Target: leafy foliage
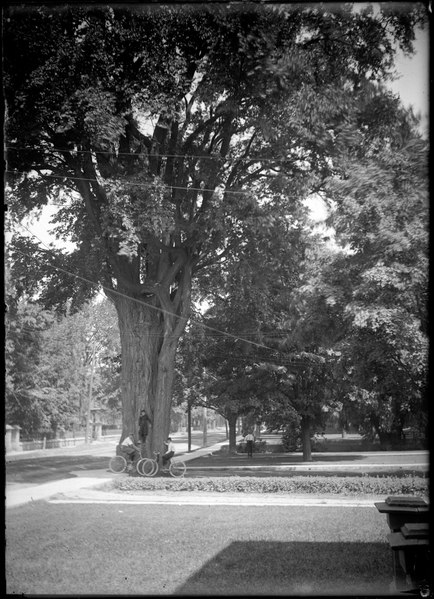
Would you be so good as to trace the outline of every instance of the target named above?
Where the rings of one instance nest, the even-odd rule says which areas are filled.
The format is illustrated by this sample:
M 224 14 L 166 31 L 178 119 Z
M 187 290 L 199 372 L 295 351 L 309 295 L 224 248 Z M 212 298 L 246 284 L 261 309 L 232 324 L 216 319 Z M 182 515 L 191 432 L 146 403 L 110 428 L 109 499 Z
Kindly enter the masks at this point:
M 419 6 L 407 11 L 383 10 L 376 19 L 368 9 L 354 15 L 346 5 L 334 13 L 309 8 L 285 11 L 285 20 L 273 6 L 187 9 L 167 7 L 115 9 L 72 7 L 54 11 L 47 8 L 10 9 L 5 23 L 5 91 L 8 108 L 7 137 L 12 142 L 8 150 L 8 169 L 18 175 L 11 181 L 21 197 L 31 184 L 35 190 L 29 207 L 58 196 L 62 176 L 68 188 L 77 190 L 86 209 L 82 214 L 79 204 L 65 202 L 65 215 L 73 216 L 80 239 L 92 227 L 92 245 L 100 250 L 92 271 L 96 280 L 107 255 L 117 277 L 130 278 L 137 258 L 149 289 L 155 281 L 154 263 L 159 246 L 189 248 L 198 259 L 198 267 L 239 241 L 238 225 L 254 216 L 260 198 L 274 193 L 280 204 L 300 197 L 304 188 L 321 184 L 323 177 L 341 168 L 343 149 L 362 148 L 360 135 L 372 144 L 378 123 L 395 119 L 397 100 L 378 94 L 369 79 L 384 79 L 392 64 L 394 36 L 404 49 L 411 50 L 412 27 L 423 19 Z M 244 199 L 232 192 L 254 186 Z M 26 171 L 38 172 L 38 178 L 18 177 Z M 44 196 L 37 194 L 38 186 L 44 188 Z M 154 138 L 145 132 L 153 128 Z
M 49 425 L 50 397 L 46 395 L 35 380 L 35 371 L 38 366 L 43 345 L 43 333 L 52 325 L 54 318 L 52 314 L 43 310 L 38 306 L 19 299 L 12 284 L 7 278 L 6 291 L 6 297 L 8 309 L 6 324 L 5 357 L 5 395 L 6 399 L 5 418 L 7 423 L 19 424 L 25 432 Z
M 6 422 L 20 424 L 22 437 L 37 435 L 42 430 L 56 434 L 59 429 L 70 429 L 75 425 L 82 426 L 88 416 L 90 369 L 94 368 L 92 385 L 94 406 L 101 402 L 102 406 L 119 410 L 119 375 L 116 371 L 116 357 L 119 353 L 119 338 L 114 314 L 105 303 L 89 306 L 74 314 L 56 315 L 54 311 L 45 311 L 35 302 L 30 300 L 9 283 L 7 287 L 8 307 L 6 345 Z
M 180 480 L 170 480 L 163 478 L 148 479 L 140 478 L 126 478 L 114 480 L 114 487 L 124 492 L 156 491 L 160 490 L 173 491 L 248 493 L 291 493 L 351 496 L 372 495 L 403 495 L 428 496 L 428 479 L 412 475 L 407 475 L 402 477 L 385 476 L 381 477 L 366 476 L 356 477 L 347 476 L 343 477 L 305 476 L 277 477 L 244 477 L 234 476 L 221 478 L 211 477 L 197 479 L 193 478 L 188 478 Z
M 328 261 L 320 260 L 306 272 L 306 283 L 301 289 L 295 305 L 300 316 L 298 326 L 304 338 L 309 338 L 310 323 L 319 332 L 320 315 L 327 314 L 329 339 L 341 355 L 337 365 L 335 380 L 341 382 L 336 389 L 341 410 L 350 410 L 366 434 L 393 432 L 400 436 L 403 426 L 412 424 L 424 429 L 426 425 L 426 400 L 428 357 L 427 316 L 428 267 L 428 241 L 427 166 L 426 143 L 415 131 L 407 130 L 404 138 L 392 148 L 388 141 L 383 148 L 375 146 L 365 160 L 353 160 L 345 178 L 334 177 L 329 180 L 329 195 L 336 203 L 329 222 L 335 228 L 337 239 L 346 250 L 329 253 Z
M 124 427 L 131 426 L 144 402 L 155 418 L 154 431 L 161 446 L 167 433 L 176 347 L 190 315 L 192 278 L 212 265 L 211 277 L 230 255 L 235 263 L 242 255 L 253 256 L 257 237 L 262 255 L 278 260 L 271 236 L 257 236 L 260 230 L 272 230 L 283 215 L 297 230 L 301 199 L 324 190 L 327 180 L 345 180 L 350 166 L 381 147 L 387 133 L 392 153 L 403 137 L 394 126 L 397 119 L 405 136 L 409 119 L 395 99 L 377 84 L 391 75 L 396 43 L 411 52 L 414 26 L 425 19 L 419 4 L 401 11 L 381 5 L 376 15 L 369 7 L 355 13 L 349 3 L 335 11 L 309 5 L 288 7 L 255 4 L 189 7 L 163 6 L 66 6 L 53 11 L 48 7 L 8 7 L 4 24 L 4 59 L 8 185 L 16 218 L 47 203 L 60 204 L 58 235 L 70 235 L 78 248 L 62 263 L 47 265 L 47 254 L 17 253 L 28 270 L 42 271 L 40 303 L 65 311 L 69 296 L 74 298 L 74 310 L 102 285 L 117 307 L 121 336 Z M 264 267 L 257 278 L 245 278 L 261 295 L 261 285 L 269 286 Z M 244 260 L 238 274 L 239 282 L 253 265 Z M 232 395 L 243 391 L 234 384 Z

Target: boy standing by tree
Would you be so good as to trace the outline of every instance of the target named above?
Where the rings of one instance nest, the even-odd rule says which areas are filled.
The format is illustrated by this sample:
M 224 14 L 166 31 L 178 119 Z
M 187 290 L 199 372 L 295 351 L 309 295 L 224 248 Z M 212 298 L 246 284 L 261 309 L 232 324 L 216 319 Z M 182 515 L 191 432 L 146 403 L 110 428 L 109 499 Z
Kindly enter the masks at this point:
M 151 424 L 151 421 L 147 414 L 145 409 L 142 409 L 140 414 L 139 421 L 139 439 L 142 444 L 145 444 L 147 436 L 148 436 L 149 428 L 149 424 Z

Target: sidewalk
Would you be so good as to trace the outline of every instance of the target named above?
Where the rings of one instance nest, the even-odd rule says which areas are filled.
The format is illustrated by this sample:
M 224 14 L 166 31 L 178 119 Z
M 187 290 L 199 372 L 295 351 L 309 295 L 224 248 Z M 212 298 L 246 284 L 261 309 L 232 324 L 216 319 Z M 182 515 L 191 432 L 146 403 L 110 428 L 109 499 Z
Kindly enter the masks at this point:
M 89 489 L 110 485 L 113 479 L 120 476 L 129 476 L 125 474 L 115 474 L 107 470 L 82 470 L 70 472 L 76 477 L 37 485 L 6 484 L 5 496 L 6 502 L 6 508 L 16 507 L 30 502 L 48 498 L 59 493 L 75 495 L 80 492 L 86 495 Z M 45 450 L 35 450 L 27 452 L 18 452 L 5 456 L 17 459 L 29 457 L 45 457 L 49 455 L 69 455 L 89 452 L 89 445 L 70 448 L 60 448 Z M 179 453 L 179 458 L 186 462 L 196 458 L 205 456 L 219 450 L 223 444 L 227 444 L 227 440 L 211 446 L 202 448 L 187 453 L 187 447 L 184 448 L 185 453 Z M 97 448 L 97 442 L 90 445 L 94 451 L 105 452 L 106 443 Z M 107 449 L 109 457 L 113 455 L 116 442 L 109 444 Z M 99 490 L 100 497 L 107 497 L 108 493 Z
M 382 498 L 359 499 L 316 496 L 287 496 L 242 494 L 188 493 L 171 492 L 167 494 L 152 492 L 144 492 L 139 495 L 112 492 L 111 485 L 113 479 L 128 474 L 116 474 L 101 470 L 82 470 L 70 472 L 75 477 L 38 485 L 6 484 L 6 507 L 11 508 L 33 501 L 55 497 L 54 502 L 142 503 L 146 504 L 157 503 L 207 505 L 319 505 L 373 506 L 373 502 Z M 306 470 L 319 473 L 332 469 L 338 471 L 357 471 L 361 469 L 391 469 L 390 461 L 405 457 L 405 461 L 394 464 L 393 468 L 397 470 L 410 469 L 429 470 L 428 452 L 419 452 L 355 453 L 314 453 L 314 463 L 302 463 L 302 456 L 298 454 L 257 454 L 249 460 L 246 455 L 212 455 L 229 442 L 225 440 L 210 446 L 196 449 L 188 453 L 186 444 L 178 443 L 178 457 L 188 464 L 188 471 L 207 471 L 211 477 L 216 470 L 244 470 L 254 472 L 269 472 Z M 87 453 L 91 450 L 99 455 L 113 455 L 116 442 L 95 444 L 90 446 L 21 452 L 15 459 L 30 457 L 26 454 L 32 453 L 34 458 L 50 455 Z M 374 463 L 386 455 L 389 457 L 388 464 Z
M 78 445 L 74 446 L 24 451 L 9 451 L 6 455 L 6 461 L 13 461 L 23 459 L 48 457 L 55 455 L 70 455 L 91 454 L 110 457 L 115 454 L 115 448 L 118 442 L 118 438 L 101 439 L 88 444 L 82 443 Z M 188 443 L 184 435 L 171 434 L 176 445 L 177 453 L 185 461 L 206 455 L 212 451 L 220 449 L 221 445 L 228 444 L 228 440 L 226 439 L 212 446 L 204 447 L 192 444 L 191 448 L 191 452 L 188 452 Z M 243 437 L 237 436 L 237 444 Z
M 371 496 L 362 498 L 352 497 L 327 496 L 300 494 L 293 495 L 268 493 L 233 493 L 169 491 L 165 493 L 161 491 L 141 491 L 136 494 L 113 490 L 107 491 L 95 488 L 83 488 L 68 492 L 64 491 L 48 498 L 49 503 L 58 504 L 88 504 L 93 503 L 113 505 L 117 504 L 132 505 L 157 505 L 161 504 L 170 505 L 235 506 L 251 507 L 274 506 L 280 507 L 284 506 L 336 507 L 367 507 L 374 508 L 374 502 L 383 501 L 384 497 Z
M 301 453 L 286 453 L 254 454 L 252 458 L 248 458 L 246 454 L 226 455 L 222 454 L 193 457 L 194 462 L 188 469 L 213 471 L 214 470 L 229 470 L 233 469 L 255 471 L 293 471 L 326 472 L 331 470 L 336 472 L 383 471 L 412 471 L 427 472 L 429 468 L 429 452 L 422 451 L 368 452 L 312 452 L 312 461 L 305 462 Z

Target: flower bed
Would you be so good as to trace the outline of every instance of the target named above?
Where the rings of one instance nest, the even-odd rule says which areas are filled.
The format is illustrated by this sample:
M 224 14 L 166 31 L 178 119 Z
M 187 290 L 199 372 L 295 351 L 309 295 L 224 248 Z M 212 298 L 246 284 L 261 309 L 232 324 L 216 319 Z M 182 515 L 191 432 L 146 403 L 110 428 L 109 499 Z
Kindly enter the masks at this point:
M 114 480 L 114 487 L 119 490 L 128 492 L 137 491 L 160 491 L 229 492 L 314 494 L 329 494 L 349 496 L 372 495 L 403 495 L 428 496 L 429 482 L 427 478 L 410 475 L 400 477 L 386 476 L 382 477 L 365 475 L 360 477 L 316 476 L 266 477 L 218 477 L 171 479 L 161 477 L 153 478 L 123 478 Z

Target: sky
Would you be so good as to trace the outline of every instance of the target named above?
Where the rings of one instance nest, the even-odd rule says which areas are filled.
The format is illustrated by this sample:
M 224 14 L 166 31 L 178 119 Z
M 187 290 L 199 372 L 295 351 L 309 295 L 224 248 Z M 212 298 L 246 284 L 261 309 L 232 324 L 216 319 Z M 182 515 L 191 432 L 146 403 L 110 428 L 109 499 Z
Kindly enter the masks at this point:
M 416 113 L 420 113 L 422 117 L 421 129 L 428 136 L 429 102 L 429 47 L 430 43 L 428 29 L 417 31 L 416 39 L 414 45 L 416 54 L 411 57 L 405 57 L 399 50 L 396 63 L 396 69 L 400 74 L 400 78 L 390 84 L 392 91 L 399 94 L 403 103 L 407 107 L 412 106 Z

